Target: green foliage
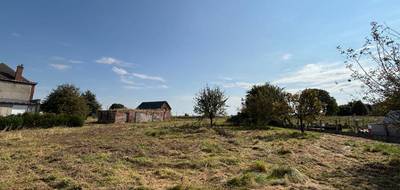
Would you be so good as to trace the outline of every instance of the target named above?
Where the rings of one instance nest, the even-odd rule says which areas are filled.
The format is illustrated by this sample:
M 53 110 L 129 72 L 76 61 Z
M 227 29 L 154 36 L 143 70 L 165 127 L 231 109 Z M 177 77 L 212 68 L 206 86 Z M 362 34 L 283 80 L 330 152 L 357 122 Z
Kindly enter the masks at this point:
M 348 116 L 352 115 L 352 109 L 351 105 L 347 104 L 343 105 L 340 105 L 339 108 L 338 115 L 341 116 Z
M 255 162 L 251 165 L 251 166 L 250 170 L 256 172 L 266 172 L 267 170 L 267 165 L 262 161 L 257 161 Z
M 126 108 L 123 104 L 115 103 L 113 103 L 109 108 L 110 110 L 115 109 L 122 109 Z
M 23 126 L 23 121 L 21 117 L 14 115 L 9 115 L 11 116 L 1 117 L 0 118 L 0 130 L 15 130 Z
M 29 113 L 25 113 L 21 115 L 12 115 L 5 117 L 0 117 L 0 130 L 15 130 L 21 128 L 49 128 L 57 126 L 79 127 L 83 126 L 85 119 L 81 116 L 72 115 L 58 114 L 60 115 L 52 114 L 47 114 Z
M 88 90 L 82 94 L 82 97 L 84 97 L 86 101 L 87 105 L 89 109 L 89 115 L 92 116 L 96 116 L 97 112 L 97 111 L 101 109 L 101 104 L 97 101 L 96 96 L 95 94 Z
M 319 98 L 318 92 L 312 89 L 305 89 L 299 94 L 295 94 L 290 97 L 291 106 L 295 116 L 299 119 L 301 131 L 304 132 L 304 122 L 310 123 L 314 121 L 320 116 L 322 115 L 324 110 L 323 105 L 323 104 Z
M 365 145 L 364 150 L 364 151 L 369 152 L 379 152 L 385 155 L 400 156 L 400 146 L 396 145 L 393 145 L 381 143 L 372 143 L 374 144 L 369 144 Z
M 200 92 L 196 95 L 195 99 L 194 112 L 198 114 L 202 115 L 202 117 L 210 119 L 210 125 L 213 126 L 213 120 L 215 117 L 225 115 L 226 102 L 228 98 L 227 99 L 224 93 L 219 87 L 211 88 L 207 86 L 205 88 L 200 90 Z
M 368 110 L 367 108 L 362 101 L 356 101 L 352 103 L 352 114 L 354 115 L 363 116 L 361 115 L 366 115 L 368 114 Z
M 289 182 L 298 183 L 302 183 L 306 181 L 307 179 L 307 177 L 299 171 L 296 169 L 289 166 L 278 166 L 274 168 L 273 167 L 271 174 L 270 173 L 270 178 L 281 179 L 283 178 L 288 180 Z
M 84 117 L 86 117 L 89 109 L 85 99 L 80 93 L 79 89 L 73 85 L 68 84 L 64 84 L 59 86 L 48 95 L 41 106 L 41 109 L 45 112 L 59 114 L 78 115 Z
M 252 125 L 264 125 L 273 123 L 274 124 L 282 124 L 285 118 L 287 118 L 289 113 L 289 107 L 285 99 L 286 93 L 282 90 L 284 89 L 267 83 L 259 86 L 255 86 L 247 92 L 241 117 L 245 117 L 247 122 Z M 233 118 L 236 119 L 242 119 L 240 118 Z
M 330 96 L 329 92 L 326 91 L 321 89 L 308 89 L 309 91 L 313 91 L 316 95 L 317 93 L 318 98 L 321 102 L 324 110 L 323 109 L 324 114 L 329 116 L 336 115 L 339 110 L 338 105 L 335 98 Z

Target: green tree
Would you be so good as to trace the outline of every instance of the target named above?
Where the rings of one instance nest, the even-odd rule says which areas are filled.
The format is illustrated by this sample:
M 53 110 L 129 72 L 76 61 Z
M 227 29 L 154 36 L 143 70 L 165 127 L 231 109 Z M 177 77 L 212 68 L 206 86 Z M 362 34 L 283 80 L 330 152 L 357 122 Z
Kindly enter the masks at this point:
M 295 115 L 299 121 L 300 125 L 300 128 L 303 134 L 305 128 L 304 123 L 310 123 L 314 121 L 320 116 L 324 113 L 324 109 L 323 104 L 320 100 L 316 91 L 311 89 L 305 89 L 300 93 L 294 94 L 289 96 L 288 101 L 292 111 L 293 115 Z
M 355 115 L 361 116 L 366 115 L 368 114 L 368 110 L 366 106 L 362 101 L 358 100 L 359 101 L 355 101 L 351 103 L 351 106 L 352 114 Z
M 272 124 L 284 124 L 285 121 L 289 121 L 289 106 L 287 103 L 285 98 L 286 94 L 283 90 L 284 89 L 267 83 L 263 85 L 254 86 L 247 92 L 245 100 L 242 111 L 246 116 L 249 123 L 259 125 Z
M 126 108 L 123 104 L 115 103 L 114 103 L 109 107 L 110 111 L 112 109 L 122 109 Z
M 311 91 L 315 91 L 319 99 L 323 105 L 324 106 L 324 110 L 325 114 L 330 116 L 335 115 L 336 115 L 339 110 L 338 105 L 335 98 L 331 96 L 330 96 L 329 92 L 326 91 L 321 89 L 308 89 Z
M 96 95 L 89 90 L 86 90 L 82 95 L 85 99 L 87 103 L 89 110 L 89 115 L 94 116 L 96 116 L 98 110 L 101 109 L 101 104 L 97 101 L 96 96 Z
M 341 116 L 348 116 L 352 115 L 352 106 L 348 104 L 344 104 L 346 105 L 340 105 L 339 108 L 338 115 Z
M 78 88 L 73 85 L 69 84 L 60 85 L 49 94 L 45 99 L 41 106 L 42 111 L 50 113 L 61 114 L 75 115 L 79 116 L 86 117 L 89 109 L 86 102 L 85 98 L 81 94 Z
M 225 94 L 219 87 L 211 88 L 207 86 L 205 88 L 201 89 L 194 99 L 195 103 L 194 108 L 194 112 L 198 114 L 202 115 L 202 117 L 207 118 L 210 120 L 210 125 L 212 128 L 214 118 L 218 116 L 225 115 L 226 107 L 226 102 L 228 99 L 225 95 Z

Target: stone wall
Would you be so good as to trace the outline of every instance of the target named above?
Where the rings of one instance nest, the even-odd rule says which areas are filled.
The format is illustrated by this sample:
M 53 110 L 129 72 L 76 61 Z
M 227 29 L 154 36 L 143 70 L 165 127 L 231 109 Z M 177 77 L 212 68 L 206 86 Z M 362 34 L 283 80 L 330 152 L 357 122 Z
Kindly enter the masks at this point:
M 146 122 L 161 121 L 168 120 L 172 117 L 170 111 L 158 110 L 150 110 L 128 109 L 117 109 L 115 110 L 103 110 L 98 112 L 98 122 L 101 123 L 139 123 Z

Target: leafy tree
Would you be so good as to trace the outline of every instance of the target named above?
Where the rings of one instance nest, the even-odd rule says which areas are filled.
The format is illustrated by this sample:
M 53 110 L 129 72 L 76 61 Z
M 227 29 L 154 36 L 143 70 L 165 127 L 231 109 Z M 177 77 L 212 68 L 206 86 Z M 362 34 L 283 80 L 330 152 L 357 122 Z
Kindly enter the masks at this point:
M 329 116 L 336 115 L 339 110 L 338 105 L 335 98 L 330 96 L 329 92 L 326 91 L 321 89 L 308 89 L 311 91 L 315 91 L 319 99 L 323 105 L 324 107 L 324 111 L 326 115 L 331 115 Z
M 351 104 L 352 108 L 351 106 L 352 114 L 354 115 L 363 116 L 361 115 L 366 115 L 368 114 L 368 110 L 366 106 L 363 102 L 359 100 L 360 101 L 356 101 Z
M 77 115 L 78 116 L 86 117 L 89 109 L 85 99 L 81 94 L 78 88 L 73 85 L 69 84 L 60 85 L 49 94 L 45 99 L 42 105 L 41 104 L 41 109 L 45 112 L 59 114 Z
M 286 121 L 289 121 L 289 106 L 287 103 L 285 98 L 286 94 L 283 90 L 284 89 L 267 83 L 263 85 L 254 86 L 247 92 L 245 100 L 242 111 L 247 118 L 249 123 L 259 125 L 272 124 L 282 124 Z
M 218 116 L 225 115 L 226 107 L 226 102 L 228 99 L 223 92 L 219 87 L 211 88 L 207 86 L 205 88 L 201 89 L 194 99 L 195 103 L 194 108 L 194 112 L 201 115 L 206 118 L 210 119 L 210 125 L 212 128 L 214 118 Z
M 340 105 L 339 108 L 338 115 L 341 116 L 348 116 L 352 115 L 352 106 L 348 104 L 344 104 L 346 105 Z
M 366 94 L 364 98 L 369 101 L 383 105 L 388 109 L 400 109 L 400 44 L 398 40 L 400 39 L 400 33 L 392 28 L 373 22 L 371 25 L 371 37 L 367 38 L 365 44 L 359 49 L 343 49 L 339 46 L 338 48 L 341 53 L 346 56 L 346 62 L 348 67 L 352 72 L 352 77 L 357 80 L 361 81 L 366 87 Z
M 114 103 L 109 107 L 110 111 L 112 109 L 122 109 L 126 108 L 123 104 L 115 103 Z
M 323 104 L 319 99 L 317 91 L 310 89 L 306 89 L 301 92 L 302 93 L 293 94 L 288 96 L 288 102 L 291 108 L 292 112 L 293 115 L 296 116 L 300 123 L 300 128 L 302 132 L 303 134 L 304 132 L 304 122 L 311 123 L 311 122 L 316 120 L 318 117 L 324 113 L 324 109 Z
M 98 110 L 101 109 L 101 104 L 97 101 L 96 96 L 95 94 L 88 90 L 81 95 L 85 98 L 85 99 L 87 103 L 89 110 L 89 115 L 94 116 L 96 116 Z

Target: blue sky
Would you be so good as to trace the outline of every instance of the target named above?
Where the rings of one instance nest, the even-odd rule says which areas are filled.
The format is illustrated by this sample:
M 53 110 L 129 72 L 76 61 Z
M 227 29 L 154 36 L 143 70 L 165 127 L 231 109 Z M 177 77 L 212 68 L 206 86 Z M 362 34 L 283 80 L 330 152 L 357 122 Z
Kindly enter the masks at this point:
M 326 88 L 341 104 L 357 96 L 361 84 L 345 82 L 350 74 L 343 64 L 344 59 L 336 50 L 337 45 L 356 48 L 361 46 L 369 32 L 371 21 L 384 22 L 396 29 L 400 29 L 400 12 L 396 1 L 371 0 L 337 1 L 271 1 L 223 0 L 213 1 L 176 0 L 110 1 L 51 0 L 25 1 L 0 1 L 0 62 L 4 62 L 13 67 L 19 64 L 24 64 L 26 77 L 39 83 L 35 97 L 42 99 L 59 84 L 72 83 L 84 90 L 88 89 L 94 92 L 103 106 L 107 107 L 114 102 L 122 103 L 130 107 L 136 107 L 141 101 L 166 100 L 172 105 L 174 114 L 193 113 L 193 95 L 207 84 L 211 86 L 217 85 L 222 87 L 229 97 L 228 114 L 234 114 L 240 106 L 240 100 L 251 85 L 271 82 L 293 92 L 309 87 Z

